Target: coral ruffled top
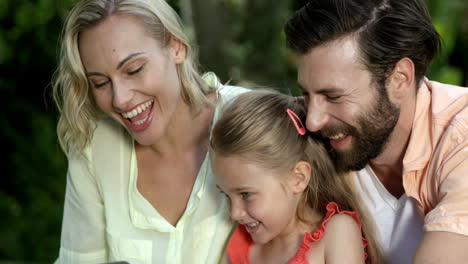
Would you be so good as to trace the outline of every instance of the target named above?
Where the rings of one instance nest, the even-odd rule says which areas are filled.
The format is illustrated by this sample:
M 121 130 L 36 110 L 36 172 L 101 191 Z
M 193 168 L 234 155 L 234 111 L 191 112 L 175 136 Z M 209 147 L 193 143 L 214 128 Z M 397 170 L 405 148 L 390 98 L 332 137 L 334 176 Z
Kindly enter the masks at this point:
M 312 233 L 306 232 L 304 236 L 302 244 L 297 252 L 287 263 L 290 264 L 308 264 L 307 255 L 310 250 L 310 245 L 312 242 L 319 241 L 324 235 L 326 231 L 326 225 L 335 214 L 346 214 L 352 217 L 358 224 L 361 230 L 361 222 L 356 212 L 348 211 L 341 211 L 335 202 L 329 202 L 326 207 L 327 213 L 318 227 Z M 245 229 L 243 225 L 239 225 L 232 235 L 227 247 L 227 253 L 231 264 L 250 264 L 249 257 L 249 251 L 253 243 L 249 233 Z M 364 247 L 365 249 L 367 246 L 367 241 L 363 236 L 362 239 Z M 365 253 L 365 257 L 367 260 L 367 253 Z

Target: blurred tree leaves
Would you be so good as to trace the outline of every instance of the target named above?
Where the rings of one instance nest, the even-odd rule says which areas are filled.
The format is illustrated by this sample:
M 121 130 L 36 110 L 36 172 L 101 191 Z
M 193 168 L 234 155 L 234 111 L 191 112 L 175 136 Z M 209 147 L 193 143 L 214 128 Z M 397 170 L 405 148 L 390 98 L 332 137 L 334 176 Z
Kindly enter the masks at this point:
M 58 146 L 55 131 L 57 116 L 49 96 L 50 90 L 48 86 L 56 66 L 58 39 L 65 15 L 75 0 L 0 0 L 0 94 L 3 110 L 0 114 L 0 134 L 3 148 L 7 154 L 4 160 L 0 188 L 0 235 L 0 260 L 10 260 L 26 262 L 51 263 L 58 253 L 66 168 L 66 160 Z M 292 11 L 303 5 L 307 0 L 270 1 L 266 0 L 169 0 L 170 4 L 178 11 L 189 28 L 188 33 L 197 44 L 203 69 L 216 72 L 223 80 L 248 86 L 266 85 L 275 87 L 287 93 L 297 94 L 295 57 L 286 49 L 283 25 Z M 444 39 L 444 50 L 431 68 L 429 78 L 443 82 L 466 86 L 468 82 L 468 2 L 464 0 L 427 0 L 436 27 Z
M 65 11 L 72 1 L 56 0 L 11 0 L 7 1 L 3 0 L 0 4 L 0 96 L 2 100 L 3 110 L 0 114 L 2 145 L 7 153 L 3 166 L 4 170 L 0 192 L 0 232 L 3 236 L 0 240 L 0 260 L 10 260 L 52 263 L 58 251 L 63 202 L 66 162 L 64 157 L 58 146 L 55 133 L 56 115 L 49 99 L 47 88 L 56 64 L 56 54 L 57 40 Z
M 443 42 L 442 52 L 435 60 L 429 72 L 428 77 L 443 83 L 468 86 L 467 78 L 468 70 L 468 52 L 466 52 L 468 48 L 468 2 L 465 0 L 451 0 L 447 1 L 433 0 L 428 0 L 429 9 L 435 26 L 442 38 Z

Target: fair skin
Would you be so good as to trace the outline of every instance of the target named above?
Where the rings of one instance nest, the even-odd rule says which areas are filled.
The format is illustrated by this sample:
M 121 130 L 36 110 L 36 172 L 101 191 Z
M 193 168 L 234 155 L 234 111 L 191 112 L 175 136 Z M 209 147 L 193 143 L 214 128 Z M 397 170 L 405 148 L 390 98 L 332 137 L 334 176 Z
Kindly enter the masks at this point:
M 329 126 L 335 126 L 343 123 L 359 128 L 356 122 L 357 117 L 369 109 L 377 96 L 376 89 L 372 82 L 370 73 L 359 60 L 358 52 L 355 41 L 352 37 L 346 37 L 327 44 L 317 47 L 300 57 L 298 69 L 298 82 L 302 89 L 307 101 L 308 112 L 306 126 L 310 131 L 317 132 Z M 403 58 L 395 66 L 394 70 L 388 78 L 387 94 L 391 102 L 400 109 L 399 119 L 382 152 L 375 158 L 370 160 L 369 164 L 381 182 L 391 194 L 398 198 L 404 193 L 402 180 L 403 160 L 411 132 L 416 103 L 416 82 L 414 76 L 414 64 L 409 58 Z M 467 259 L 468 237 L 446 232 L 426 232 L 416 253 L 414 263 L 442 263 L 437 260 L 444 259 L 443 263 L 460 263 Z M 326 135 L 332 146 L 338 150 L 344 151 L 353 148 L 353 137 L 345 134 Z
M 181 98 L 181 86 L 176 67 L 184 61 L 187 48 L 179 41 L 173 38 L 165 48 L 148 33 L 144 24 L 138 18 L 128 15 L 120 14 L 110 16 L 97 25 L 82 32 L 79 39 L 79 49 L 94 100 L 101 110 L 124 127 L 133 138 L 138 166 L 137 188 L 140 192 L 167 221 L 175 226 L 185 210 L 191 191 L 201 165 L 206 155 L 210 124 L 215 110 L 207 106 L 197 115 L 193 114 L 190 108 Z M 210 95 L 209 99 L 214 100 L 214 95 Z
M 297 163 L 291 170 L 275 170 L 267 169 L 247 159 L 236 156 L 221 157 L 216 155 L 213 159 L 213 167 L 219 188 L 229 197 L 231 208 L 231 218 L 244 226 L 254 242 L 249 252 L 250 263 L 285 263 L 295 255 L 302 243 L 305 232 L 311 232 L 321 220 L 323 216 L 308 207 L 305 212 L 310 223 L 315 223 L 314 227 L 297 219 L 298 204 L 309 181 L 311 168 L 309 163 L 302 161 Z M 347 215 L 336 215 L 327 225 L 327 231 L 322 240 L 310 244 L 312 248 L 307 256 L 310 263 L 364 263 L 363 249 L 360 230 L 355 221 Z M 227 256 L 225 254 L 223 262 L 229 263 Z

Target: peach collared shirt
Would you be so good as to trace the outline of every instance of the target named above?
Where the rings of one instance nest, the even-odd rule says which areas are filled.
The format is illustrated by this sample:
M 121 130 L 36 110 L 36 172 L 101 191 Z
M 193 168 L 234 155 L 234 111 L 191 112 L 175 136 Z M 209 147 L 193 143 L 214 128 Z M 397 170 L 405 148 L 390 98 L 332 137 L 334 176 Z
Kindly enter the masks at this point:
M 409 144 L 403 162 L 403 185 L 407 196 L 414 198 L 420 213 L 424 218 L 424 231 L 446 231 L 468 236 L 468 92 L 468 88 L 443 84 L 425 79 L 418 91 L 415 117 Z

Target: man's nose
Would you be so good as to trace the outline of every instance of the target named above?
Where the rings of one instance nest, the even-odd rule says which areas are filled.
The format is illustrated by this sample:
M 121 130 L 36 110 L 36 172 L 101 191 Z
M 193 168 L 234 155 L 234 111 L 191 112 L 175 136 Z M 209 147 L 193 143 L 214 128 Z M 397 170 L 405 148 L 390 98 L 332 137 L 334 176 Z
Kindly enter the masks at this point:
M 323 98 L 317 97 L 311 97 L 309 100 L 307 109 L 307 113 L 306 126 L 308 130 L 312 132 L 316 132 L 323 128 L 327 123 L 329 120 L 329 115 L 327 112 L 326 107 L 326 103 Z

